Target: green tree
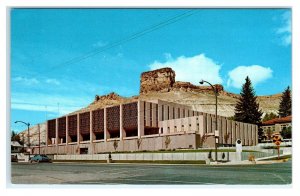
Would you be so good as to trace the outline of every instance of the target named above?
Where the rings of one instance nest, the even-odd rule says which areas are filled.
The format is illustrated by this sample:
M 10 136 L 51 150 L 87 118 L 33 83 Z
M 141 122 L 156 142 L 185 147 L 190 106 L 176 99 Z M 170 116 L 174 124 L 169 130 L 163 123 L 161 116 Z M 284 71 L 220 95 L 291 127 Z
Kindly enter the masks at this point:
M 278 114 L 277 116 L 276 114 L 272 112 L 270 113 L 266 113 L 262 120 L 264 122 L 265 122 L 272 119 L 277 118 L 278 118 Z
M 20 137 L 16 132 L 12 130 L 11 135 L 11 141 L 16 141 L 20 142 Z
M 291 126 L 287 127 L 289 128 L 284 127 L 282 131 L 280 132 L 281 136 L 285 139 L 290 139 L 292 136 L 291 130 Z
M 259 109 L 259 105 L 257 102 L 254 89 L 253 89 L 251 81 L 247 75 L 245 84 L 243 84 L 241 93 L 239 94 L 241 95 L 236 105 L 234 119 L 241 122 L 255 124 L 260 124 L 261 120 L 262 113 Z
M 291 115 L 292 111 L 291 110 L 292 106 L 291 93 L 289 85 L 282 94 L 282 95 L 279 107 L 279 116 L 281 117 L 285 117 Z

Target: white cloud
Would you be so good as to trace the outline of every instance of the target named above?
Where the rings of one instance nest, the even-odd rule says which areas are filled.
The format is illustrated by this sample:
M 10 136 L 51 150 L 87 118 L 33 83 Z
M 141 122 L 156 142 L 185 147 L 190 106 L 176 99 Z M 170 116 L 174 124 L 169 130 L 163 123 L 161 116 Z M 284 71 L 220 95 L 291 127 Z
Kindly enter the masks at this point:
M 46 83 L 50 84 L 59 85 L 60 85 L 60 82 L 56 79 L 46 79 Z
M 229 78 L 227 82 L 227 86 L 230 87 L 241 88 L 242 86 L 245 82 L 245 79 L 248 75 L 253 85 L 254 86 L 261 82 L 262 82 L 272 77 L 272 69 L 268 67 L 264 67 L 259 65 L 252 65 L 250 66 L 239 66 L 232 70 L 228 72 L 228 74 Z
M 150 69 L 152 70 L 161 68 L 166 67 L 171 67 L 176 73 L 176 81 L 187 81 L 192 83 L 196 85 L 199 85 L 199 81 L 202 79 L 209 81 L 213 84 L 221 84 L 222 80 L 219 73 L 221 66 L 213 60 L 207 57 L 203 54 L 195 55 L 197 56 L 189 57 L 181 56 L 176 59 L 172 58 L 171 54 L 166 53 L 164 54 L 165 56 L 167 61 L 163 63 L 156 61 L 149 65 Z
M 283 25 L 276 30 L 276 32 L 279 36 L 280 34 L 281 43 L 282 45 L 287 46 L 291 44 L 291 13 L 292 12 L 288 11 L 281 15 L 281 20 L 283 23 Z
M 14 82 L 18 82 L 28 86 L 33 85 L 35 85 L 41 83 L 35 78 L 30 78 L 22 77 L 18 76 L 20 77 L 15 77 L 12 79 Z

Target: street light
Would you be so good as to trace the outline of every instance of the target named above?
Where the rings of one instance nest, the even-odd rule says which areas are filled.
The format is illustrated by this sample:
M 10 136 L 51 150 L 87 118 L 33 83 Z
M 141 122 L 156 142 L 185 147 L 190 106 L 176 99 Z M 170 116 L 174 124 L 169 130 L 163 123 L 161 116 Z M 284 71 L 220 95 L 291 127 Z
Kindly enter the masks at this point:
M 28 129 L 27 132 L 28 130 L 28 137 L 27 135 L 28 139 L 28 149 L 30 150 L 30 140 L 29 131 L 30 123 L 28 123 L 21 121 L 15 121 L 15 123 L 22 123 L 26 125 L 27 125 Z M 30 152 L 29 153 L 29 159 L 30 157 Z
M 199 82 L 201 85 L 205 83 L 209 84 L 212 88 L 214 92 L 215 96 L 215 129 L 216 127 L 215 134 L 215 153 L 216 161 L 218 161 L 217 154 L 217 140 L 219 136 L 218 130 L 217 115 L 217 99 L 218 93 L 216 88 L 210 83 L 204 80 L 202 80 Z

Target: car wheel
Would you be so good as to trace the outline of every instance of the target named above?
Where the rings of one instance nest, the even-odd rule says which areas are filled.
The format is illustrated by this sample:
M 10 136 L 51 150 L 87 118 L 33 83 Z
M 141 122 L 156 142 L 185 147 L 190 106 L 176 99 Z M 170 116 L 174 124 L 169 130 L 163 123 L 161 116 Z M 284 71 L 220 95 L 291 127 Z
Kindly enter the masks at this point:
M 39 160 L 37 160 L 36 163 L 39 163 Z

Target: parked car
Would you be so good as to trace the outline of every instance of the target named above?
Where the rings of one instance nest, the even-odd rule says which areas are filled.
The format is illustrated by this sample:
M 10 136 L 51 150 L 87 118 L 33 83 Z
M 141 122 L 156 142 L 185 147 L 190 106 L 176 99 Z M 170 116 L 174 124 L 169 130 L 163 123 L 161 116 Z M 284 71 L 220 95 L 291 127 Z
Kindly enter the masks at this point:
M 18 162 L 18 160 L 17 155 L 11 155 L 11 162 Z
M 38 162 L 36 163 L 41 162 L 52 162 L 52 160 L 48 157 L 46 155 L 40 154 L 42 155 L 34 155 L 34 157 L 31 157 L 30 160 L 31 164 L 33 162 Z

